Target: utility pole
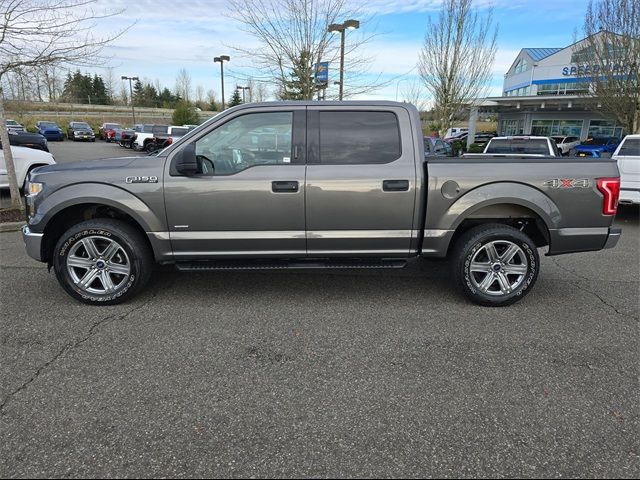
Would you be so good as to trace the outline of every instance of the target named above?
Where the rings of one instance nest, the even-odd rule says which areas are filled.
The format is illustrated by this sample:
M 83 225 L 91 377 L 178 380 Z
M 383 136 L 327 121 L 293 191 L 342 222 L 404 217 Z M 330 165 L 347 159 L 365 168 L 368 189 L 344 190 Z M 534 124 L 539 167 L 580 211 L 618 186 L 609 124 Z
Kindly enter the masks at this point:
M 134 100 L 132 89 L 132 80 L 138 81 L 139 79 L 136 75 L 136 77 L 121 76 L 122 81 L 123 80 L 129 80 L 130 88 L 130 94 L 132 111 L 133 123 L 135 126 L 136 121 L 135 117 Z
M 236 88 L 236 89 L 240 89 L 242 90 L 242 94 L 243 104 L 246 103 L 245 96 L 245 90 L 250 90 L 250 87 L 248 86 L 241 86 L 237 85 Z
M 214 57 L 214 63 L 218 62 L 220 63 L 221 73 L 221 82 L 222 110 L 226 109 L 225 108 L 224 84 L 224 82 L 223 61 L 230 61 L 230 56 L 226 55 L 223 55 L 218 57 Z
M 340 67 L 339 94 L 339 100 L 343 100 L 344 82 L 344 61 L 345 39 L 345 30 L 354 30 L 359 28 L 360 22 L 357 20 L 349 19 L 351 20 L 347 20 L 341 24 L 331 24 L 327 27 L 329 32 L 341 32 Z

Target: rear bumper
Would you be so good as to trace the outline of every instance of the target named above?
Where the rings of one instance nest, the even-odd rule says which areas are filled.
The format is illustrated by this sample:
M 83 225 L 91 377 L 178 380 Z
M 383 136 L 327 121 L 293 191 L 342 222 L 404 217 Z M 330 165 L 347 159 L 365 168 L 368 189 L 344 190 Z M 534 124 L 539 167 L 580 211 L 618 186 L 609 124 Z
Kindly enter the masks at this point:
M 609 232 L 608 237 L 603 248 L 606 249 L 614 248 L 617 244 L 620 238 L 622 231 L 622 229 L 617 227 L 613 227 L 609 229 Z
M 551 256 L 562 254 L 600 250 L 604 248 L 613 248 L 617 243 L 621 235 L 621 228 L 615 227 L 597 227 L 593 228 L 567 228 L 550 230 L 550 246 L 547 255 Z
M 640 204 L 640 188 L 626 188 L 623 184 L 620 190 L 619 203 L 624 204 Z
M 41 257 L 41 248 L 42 244 L 43 234 L 31 232 L 27 224 L 22 227 L 22 234 L 26 249 L 28 255 L 36 260 L 40 261 L 44 261 Z

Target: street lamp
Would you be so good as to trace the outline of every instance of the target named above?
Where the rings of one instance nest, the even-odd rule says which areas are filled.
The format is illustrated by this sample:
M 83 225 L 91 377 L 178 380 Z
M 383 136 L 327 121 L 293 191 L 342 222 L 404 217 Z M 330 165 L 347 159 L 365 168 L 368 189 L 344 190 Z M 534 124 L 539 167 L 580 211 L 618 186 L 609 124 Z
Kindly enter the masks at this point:
M 242 94 L 243 104 L 245 103 L 245 90 L 250 90 L 250 87 L 248 86 L 241 86 L 237 85 L 236 88 L 236 89 L 240 89 L 242 90 Z
M 339 97 L 339 101 L 343 99 L 344 73 L 344 60 L 345 38 L 345 30 L 354 30 L 359 28 L 360 24 L 358 20 L 349 19 L 341 24 L 331 24 L 327 27 L 329 32 L 341 32 L 341 42 L 340 65 Z
M 218 57 L 214 57 L 214 63 L 219 62 L 221 67 L 221 84 L 222 106 L 222 110 L 226 109 L 225 108 L 224 91 L 224 83 L 223 62 L 226 61 L 230 61 L 230 57 L 227 55 L 223 55 Z
M 130 88 L 131 103 L 133 120 L 133 121 L 134 126 L 136 122 L 135 118 L 134 101 L 132 89 L 132 81 L 138 81 L 139 79 L 136 75 L 136 77 L 121 76 L 122 81 L 123 80 L 129 80 Z

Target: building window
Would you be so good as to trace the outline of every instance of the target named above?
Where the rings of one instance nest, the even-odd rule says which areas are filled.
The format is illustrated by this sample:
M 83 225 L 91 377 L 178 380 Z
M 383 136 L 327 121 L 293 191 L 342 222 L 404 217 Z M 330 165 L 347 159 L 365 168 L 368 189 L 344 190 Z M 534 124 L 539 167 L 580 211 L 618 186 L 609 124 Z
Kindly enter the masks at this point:
M 579 137 L 581 135 L 583 124 L 583 120 L 533 120 L 532 123 L 531 134 L 535 136 L 550 136 L 554 135 L 575 136 Z
M 513 96 L 526 96 L 530 95 L 531 89 L 530 85 L 525 87 L 523 87 L 511 90 L 505 92 L 504 96 L 510 97 Z
M 516 119 L 512 120 L 502 120 L 500 123 L 500 135 L 505 136 L 509 136 L 518 135 L 523 133 L 524 123 L 524 119 Z
M 514 69 L 514 73 L 516 74 L 521 73 L 527 70 L 528 68 L 528 63 L 525 58 L 521 58 L 516 65 Z
M 538 85 L 537 95 L 576 95 L 589 93 L 589 87 L 587 83 L 579 82 L 566 82 L 564 83 L 544 84 Z
M 592 138 L 595 137 L 611 137 L 622 138 L 622 127 L 617 125 L 616 121 L 606 120 L 591 120 L 589 126 L 588 133 L 588 137 Z

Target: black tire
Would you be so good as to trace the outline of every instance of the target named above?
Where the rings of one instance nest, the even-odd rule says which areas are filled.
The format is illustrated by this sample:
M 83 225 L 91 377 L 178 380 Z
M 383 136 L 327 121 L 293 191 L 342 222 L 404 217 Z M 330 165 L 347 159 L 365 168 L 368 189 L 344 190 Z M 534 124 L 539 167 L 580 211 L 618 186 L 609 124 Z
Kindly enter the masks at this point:
M 520 300 L 531 290 L 537 279 L 540 264 L 538 252 L 534 243 L 526 234 L 511 226 L 500 224 L 488 224 L 475 227 L 464 233 L 455 244 L 452 256 L 453 277 L 457 285 L 467 297 L 477 304 L 484 306 L 496 307 L 510 305 Z M 511 252 L 516 252 L 508 259 Z
M 146 240 L 141 233 L 122 221 L 110 219 L 95 219 L 82 222 L 68 229 L 60 238 L 54 250 L 53 266 L 59 283 L 72 297 L 81 302 L 91 304 L 113 305 L 124 302 L 136 295 L 148 282 L 152 272 L 154 260 Z M 69 266 L 70 255 L 75 263 L 81 263 L 83 266 Z M 90 280 L 85 287 L 79 285 L 82 280 Z M 113 252 L 109 258 L 108 249 L 113 245 Z M 87 249 L 85 245 L 92 245 Z
M 149 142 L 145 144 L 144 149 L 146 152 L 150 153 L 157 149 L 154 142 Z

